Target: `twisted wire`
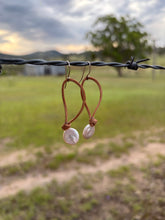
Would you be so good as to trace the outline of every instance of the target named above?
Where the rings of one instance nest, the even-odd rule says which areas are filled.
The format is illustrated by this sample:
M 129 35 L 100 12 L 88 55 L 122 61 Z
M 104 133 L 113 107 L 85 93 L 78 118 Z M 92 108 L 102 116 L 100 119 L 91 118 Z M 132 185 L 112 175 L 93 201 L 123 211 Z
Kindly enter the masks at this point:
M 139 64 L 139 63 L 150 60 L 147 58 L 148 59 L 143 59 L 136 61 L 134 61 L 134 57 L 131 57 L 131 60 L 126 62 L 127 63 L 112 62 L 94 61 L 95 62 L 83 61 L 76 61 L 70 62 L 70 65 L 75 66 L 88 66 L 89 64 L 92 66 L 104 66 L 117 67 L 122 68 L 120 67 L 125 67 L 129 69 L 136 70 L 139 68 L 146 69 L 148 68 L 157 69 L 155 70 L 159 69 L 164 70 L 165 68 L 165 67 L 157 65 L 155 65 Z M 56 60 L 50 61 L 39 59 L 25 60 L 20 58 L 14 59 L 9 59 L 1 58 L 0 61 L 0 72 L 2 67 L 1 64 L 8 65 L 12 64 L 17 65 L 31 64 L 36 65 L 45 65 L 62 66 L 66 66 L 68 65 L 68 61 L 62 61 Z

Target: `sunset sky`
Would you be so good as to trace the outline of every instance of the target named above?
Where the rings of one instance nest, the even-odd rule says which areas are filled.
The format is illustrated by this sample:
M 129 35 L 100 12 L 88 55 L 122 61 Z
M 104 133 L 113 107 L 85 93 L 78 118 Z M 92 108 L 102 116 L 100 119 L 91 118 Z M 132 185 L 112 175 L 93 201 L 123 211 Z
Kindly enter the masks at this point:
M 85 34 L 89 31 L 97 17 L 112 14 L 116 16 L 123 16 L 127 14 L 135 18 L 143 24 L 145 25 L 145 29 L 152 37 L 156 42 L 157 46 L 165 46 L 165 0 L 80 0 L 28 0 L 24 1 L 20 0 L 1 0 L 0 11 L 0 53 L 6 53 L 18 55 L 30 53 L 36 51 L 54 50 L 55 49 L 63 53 L 72 52 L 80 52 L 91 48 L 89 41 L 85 38 Z

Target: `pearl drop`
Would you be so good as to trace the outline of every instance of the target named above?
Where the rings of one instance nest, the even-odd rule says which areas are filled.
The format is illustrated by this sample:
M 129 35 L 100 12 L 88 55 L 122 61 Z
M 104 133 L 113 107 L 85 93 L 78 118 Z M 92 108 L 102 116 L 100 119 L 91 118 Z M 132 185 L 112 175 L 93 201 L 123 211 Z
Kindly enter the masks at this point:
M 95 132 L 95 126 L 91 126 L 89 123 L 88 125 L 86 125 L 83 131 L 83 136 L 85 139 L 89 139 L 91 137 L 91 135 L 92 137 Z
M 66 143 L 72 145 L 76 144 L 78 142 L 79 138 L 79 134 L 77 130 L 73 128 L 68 128 L 70 129 L 65 130 L 63 134 L 63 138 L 65 142 Z

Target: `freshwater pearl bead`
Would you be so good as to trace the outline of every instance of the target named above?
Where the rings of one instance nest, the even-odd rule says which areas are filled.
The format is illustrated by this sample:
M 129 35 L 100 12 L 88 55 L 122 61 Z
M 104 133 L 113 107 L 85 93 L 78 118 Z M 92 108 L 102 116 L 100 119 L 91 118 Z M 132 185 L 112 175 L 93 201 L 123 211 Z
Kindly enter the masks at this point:
M 92 137 L 95 132 L 95 126 L 91 126 L 89 123 L 88 125 L 86 125 L 83 131 L 83 136 L 85 139 L 89 139 L 91 137 L 91 135 Z
M 79 138 L 79 134 L 77 130 L 73 128 L 68 128 L 70 129 L 65 130 L 63 134 L 63 138 L 65 142 L 66 143 L 72 145 L 76 144 L 78 142 Z

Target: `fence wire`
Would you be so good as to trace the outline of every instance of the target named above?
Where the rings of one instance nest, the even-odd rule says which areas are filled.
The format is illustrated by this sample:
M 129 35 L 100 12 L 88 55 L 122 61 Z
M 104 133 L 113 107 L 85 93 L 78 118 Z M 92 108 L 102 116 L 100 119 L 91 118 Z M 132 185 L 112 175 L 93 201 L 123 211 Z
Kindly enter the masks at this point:
M 143 59 L 136 61 L 134 61 L 134 57 L 131 57 L 131 60 L 127 61 L 126 63 L 112 62 L 94 61 L 95 62 L 83 61 L 74 61 L 70 62 L 66 61 L 60 61 L 56 60 L 50 61 L 39 59 L 26 60 L 24 59 L 19 58 L 17 59 L 6 59 L 0 58 L 0 73 L 2 69 L 2 64 L 5 65 L 22 65 L 26 64 L 41 65 L 46 65 L 61 66 L 65 66 L 69 65 L 76 66 L 90 66 L 88 65 L 95 66 L 106 66 L 119 68 L 124 67 L 133 70 L 138 70 L 139 68 L 146 69 L 148 68 L 165 70 L 165 67 L 157 65 L 140 64 L 138 63 L 144 62 L 150 60 L 147 58 L 148 59 Z

